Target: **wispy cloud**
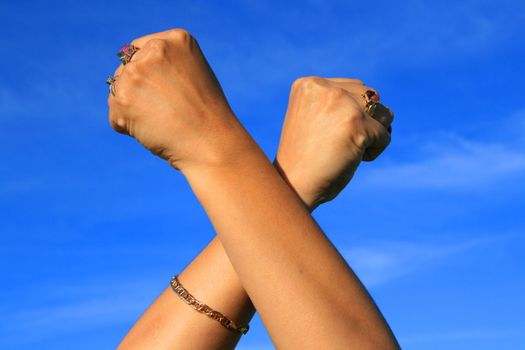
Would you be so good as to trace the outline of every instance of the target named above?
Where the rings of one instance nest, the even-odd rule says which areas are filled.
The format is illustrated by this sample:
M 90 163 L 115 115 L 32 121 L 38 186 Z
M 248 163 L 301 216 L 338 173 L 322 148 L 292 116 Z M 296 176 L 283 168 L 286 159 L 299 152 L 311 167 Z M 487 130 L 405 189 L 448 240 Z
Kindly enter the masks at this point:
M 461 190 L 478 189 L 517 176 L 525 175 L 525 147 L 517 147 L 513 144 L 500 142 L 484 143 L 477 141 L 470 141 L 464 138 L 450 135 L 447 139 L 428 141 L 421 145 L 414 145 L 415 149 L 420 148 L 422 153 L 416 161 L 386 165 L 370 169 L 363 179 L 363 183 L 375 186 L 387 186 L 391 188 L 414 189 L 448 189 Z
M 26 305 L 19 305 L 15 309 L 6 304 L 2 308 L 2 318 L 0 322 L 0 334 L 6 343 L 29 344 L 72 333 L 128 324 L 139 316 L 158 294 L 166 282 L 145 278 L 132 280 L 125 278 L 119 281 L 112 280 L 84 281 L 69 284 L 40 286 L 38 290 L 38 302 L 33 302 L 34 287 L 3 292 L 3 299 L 15 297 L 25 301 Z M 374 287 L 400 277 L 432 266 L 452 257 L 499 242 L 513 239 L 516 235 L 508 234 L 492 238 L 480 238 L 453 243 L 393 241 L 375 241 L 342 251 L 344 256 L 367 287 Z M 420 342 L 431 341 L 433 334 L 425 334 L 403 338 L 407 342 Z M 466 333 L 457 332 L 448 334 L 443 340 L 475 336 L 476 332 Z M 239 349 L 271 349 L 269 345 L 262 346 L 250 344 L 241 345 Z
M 480 340 L 489 339 L 506 338 L 510 336 L 520 335 L 523 334 L 523 330 L 520 331 L 516 329 L 488 329 L 453 330 L 433 332 L 418 334 L 410 336 L 400 336 L 398 340 L 402 345 L 421 344 L 426 344 L 424 343 L 434 344 L 440 342 L 445 342 L 467 340 Z
M 234 33 L 224 33 L 235 37 L 234 41 L 212 40 L 216 36 L 202 38 L 204 47 L 213 56 L 214 66 L 230 91 L 240 95 L 259 94 L 260 87 L 299 75 L 311 74 L 330 75 L 357 72 L 361 76 L 381 68 L 403 65 L 435 66 L 443 63 L 480 55 L 510 42 L 520 31 L 519 11 L 509 11 L 517 19 L 509 21 L 508 14 L 503 16 L 508 5 L 504 4 L 495 10 L 479 4 L 475 6 L 468 2 L 448 2 L 410 1 L 396 2 L 394 6 L 383 6 L 375 18 L 381 18 L 381 25 L 369 26 L 368 8 L 336 1 L 328 2 L 311 1 L 303 5 L 299 12 L 294 5 L 282 5 L 277 9 L 268 2 L 244 2 L 243 7 L 250 13 L 257 13 L 262 17 L 272 17 L 279 25 L 279 31 L 253 31 L 250 36 L 240 37 Z M 300 29 L 307 41 L 297 36 L 298 23 L 316 23 L 316 26 L 303 25 Z M 319 36 L 319 26 L 329 31 L 330 35 Z M 259 89 L 252 89 L 255 81 Z M 337 29 L 331 26 L 338 22 Z
M 231 16 L 230 9 L 199 1 L 176 11 L 185 13 L 178 18 L 181 25 L 196 28 L 198 39 L 227 91 L 241 98 L 262 98 L 279 86 L 288 91 L 291 80 L 301 75 L 348 75 L 354 72 L 362 76 L 368 71 L 377 71 L 393 64 L 433 65 L 490 50 L 509 41 L 519 30 L 520 11 L 509 12 L 515 17 L 502 16 L 505 6 L 495 12 L 483 6 L 471 6 L 462 2 L 441 4 L 437 2 L 404 1 L 390 8 L 382 6 L 381 25 L 369 26 L 368 8 L 337 1 L 325 2 L 315 0 L 304 4 L 299 8 L 294 4 L 280 4 L 276 7 L 274 3 L 241 1 L 238 7 L 247 18 L 270 18 L 279 26 L 268 31 L 262 26 L 252 26 L 248 32 L 240 36 L 236 26 L 225 26 L 221 19 Z M 31 72 L 30 88 L 25 92 L 0 86 L 0 114 L 12 118 L 22 115 L 36 117 L 44 113 L 48 117 L 55 115 L 68 116 L 81 105 L 85 114 L 87 107 L 92 115 L 97 115 L 104 104 L 103 95 L 93 91 L 106 91 L 103 83 L 95 84 L 93 76 L 97 77 L 106 67 L 100 62 L 112 62 L 107 56 L 109 43 L 89 42 L 74 51 L 52 59 L 39 57 L 38 64 L 27 65 L 32 69 L 43 66 L 54 75 L 37 71 Z M 97 63 L 95 75 L 65 74 L 81 67 L 93 66 L 93 62 Z M 173 24 L 173 11 L 159 11 L 156 22 Z M 104 16 L 94 15 L 94 9 L 80 9 L 91 20 L 101 21 Z M 91 107 L 86 101 L 100 101 Z M 146 28 L 152 28 L 151 23 L 141 23 Z M 28 59 L 16 56 L 11 59 Z
M 10 315 L 8 324 L 4 324 L 2 328 L 8 333 L 29 334 L 35 340 L 45 337 L 51 337 L 74 331 L 100 328 L 105 326 L 124 323 L 134 315 L 138 315 L 139 311 L 137 300 L 129 297 L 124 299 L 119 297 L 117 298 L 98 299 L 63 305 L 43 307 L 32 309 L 22 310 Z
M 59 286 L 40 287 L 38 293 L 40 302 L 36 305 L 31 305 L 33 299 L 34 289 L 26 290 L 18 290 L 17 294 L 23 296 L 28 305 L 12 309 L 6 306 L 2 310 L 3 317 L 0 321 L 0 333 L 4 342 L 20 344 L 28 344 L 78 331 L 94 330 L 110 326 L 117 326 L 125 324 L 137 318 L 152 301 L 153 291 L 152 287 L 159 283 L 143 280 L 133 282 L 125 281 L 94 284 L 84 281 L 75 285 L 70 284 Z
M 54 119 L 66 117 L 70 118 L 80 112 L 87 116 L 99 115 L 101 103 L 105 105 L 105 100 L 101 100 L 90 88 L 84 85 L 79 86 L 77 81 L 70 79 L 52 79 L 39 77 L 35 77 L 33 84 L 24 91 L 7 86 L 0 86 L 0 122 L 4 123 L 9 122 L 14 122 L 19 118 L 30 118 L 31 120 Z M 101 87 L 99 91 L 106 92 L 106 87 Z
M 448 259 L 488 245 L 514 238 L 514 233 L 496 237 L 480 238 L 453 243 L 433 242 L 387 241 L 376 241 L 352 248 L 341 250 L 342 254 L 362 281 L 366 287 L 376 287 L 403 276 L 431 267 Z

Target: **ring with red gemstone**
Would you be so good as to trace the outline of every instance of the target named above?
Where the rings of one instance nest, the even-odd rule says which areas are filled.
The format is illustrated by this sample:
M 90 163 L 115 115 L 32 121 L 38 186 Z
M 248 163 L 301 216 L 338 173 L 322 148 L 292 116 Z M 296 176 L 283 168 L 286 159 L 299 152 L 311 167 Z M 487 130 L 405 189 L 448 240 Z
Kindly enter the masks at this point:
M 117 54 L 117 55 L 122 63 L 124 65 L 128 63 L 136 52 L 140 49 L 139 48 L 131 44 L 126 44 L 121 47 L 121 48 Z
M 365 99 L 366 104 L 365 107 L 368 114 L 372 117 L 374 116 L 379 100 L 379 96 L 376 92 L 371 90 L 367 90 L 364 94 L 360 95 Z

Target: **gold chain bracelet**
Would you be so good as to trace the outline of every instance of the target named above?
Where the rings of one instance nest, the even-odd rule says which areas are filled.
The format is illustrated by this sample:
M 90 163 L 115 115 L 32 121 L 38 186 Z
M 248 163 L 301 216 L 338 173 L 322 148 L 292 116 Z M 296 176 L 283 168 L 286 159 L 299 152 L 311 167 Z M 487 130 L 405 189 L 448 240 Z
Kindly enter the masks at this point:
M 170 284 L 174 292 L 185 302 L 193 308 L 199 312 L 203 313 L 213 319 L 219 322 L 221 325 L 230 330 L 238 332 L 242 334 L 246 334 L 249 329 L 249 325 L 243 326 L 238 325 L 232 320 L 231 320 L 219 312 L 214 310 L 207 305 L 199 301 L 184 288 L 181 284 L 178 279 L 178 275 L 176 275 L 171 278 Z

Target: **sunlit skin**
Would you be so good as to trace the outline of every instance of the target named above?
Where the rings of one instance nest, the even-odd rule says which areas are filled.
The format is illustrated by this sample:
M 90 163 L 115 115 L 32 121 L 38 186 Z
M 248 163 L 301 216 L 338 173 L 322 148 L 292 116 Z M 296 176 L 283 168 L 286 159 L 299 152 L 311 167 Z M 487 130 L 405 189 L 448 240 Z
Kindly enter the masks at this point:
M 374 160 L 388 145 L 391 139 L 387 129 L 392 121 L 392 112 L 380 105 L 374 119 L 365 112 L 365 102 L 361 95 L 370 88 L 353 79 L 308 77 L 296 80 L 293 86 L 274 167 L 236 118 L 194 38 L 184 30 L 172 30 L 143 37 L 132 42 L 140 49 L 127 65 L 119 67 L 114 96 L 109 97 L 109 121 L 116 131 L 132 136 L 145 147 L 183 173 L 210 218 L 218 237 L 181 273 L 180 280 L 196 297 L 240 323 L 247 323 L 257 309 L 276 347 L 280 349 L 395 349 L 399 347 L 389 327 L 364 287 L 308 213 L 321 203 L 333 199 L 351 179 L 361 160 Z M 139 320 L 121 343 L 120 348 L 191 349 L 232 349 L 240 336 L 187 306 L 168 287 Z

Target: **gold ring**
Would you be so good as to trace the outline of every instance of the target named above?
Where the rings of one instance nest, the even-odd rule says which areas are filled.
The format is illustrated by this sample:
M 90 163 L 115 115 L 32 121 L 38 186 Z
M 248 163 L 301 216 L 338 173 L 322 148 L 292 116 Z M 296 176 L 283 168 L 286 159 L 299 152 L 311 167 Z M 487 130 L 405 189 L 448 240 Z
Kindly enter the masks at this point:
M 379 99 L 379 97 L 376 92 L 371 90 L 367 90 L 366 92 L 361 95 L 364 99 L 366 103 L 365 108 L 366 112 L 372 117 L 376 114 L 375 113 Z
M 114 76 L 109 76 L 106 81 L 106 84 L 109 85 L 109 89 L 111 94 L 114 96 L 115 96 L 115 91 L 114 84 L 116 81 L 118 77 L 118 75 Z

